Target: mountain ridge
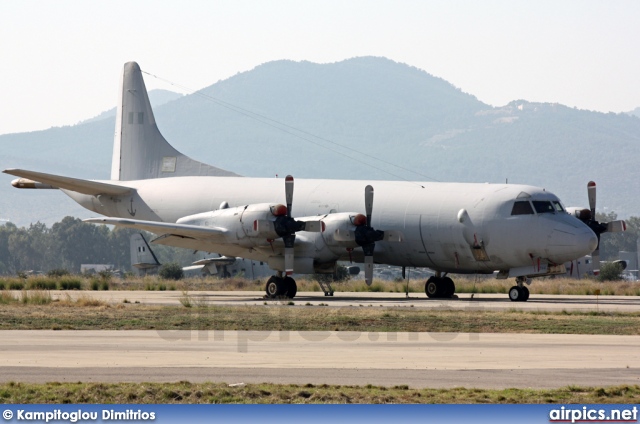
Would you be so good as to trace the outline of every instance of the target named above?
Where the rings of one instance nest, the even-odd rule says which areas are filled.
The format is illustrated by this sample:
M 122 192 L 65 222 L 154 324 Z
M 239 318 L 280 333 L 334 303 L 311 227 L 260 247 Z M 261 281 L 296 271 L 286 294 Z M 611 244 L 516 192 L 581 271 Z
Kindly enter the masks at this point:
M 622 216 L 638 215 L 640 203 L 626 192 L 627 181 L 639 178 L 637 145 L 640 141 L 640 118 L 624 114 L 610 114 L 581 110 L 557 104 L 515 100 L 501 107 L 490 106 L 444 80 L 412 66 L 377 57 L 360 57 L 329 64 L 285 60 L 269 62 L 211 85 L 197 92 L 153 107 L 159 129 L 174 147 L 197 160 L 244 175 L 268 177 L 291 174 L 298 178 L 395 179 L 477 182 L 511 182 L 543 186 L 559 195 L 568 206 L 586 206 L 586 182 L 594 179 L 599 185 L 599 205 Z M 0 136 L 4 153 L 0 161 L 2 168 L 23 168 L 83 178 L 108 179 L 115 121 L 112 116 L 97 120 L 88 120 L 71 127 L 60 127 L 36 132 Z M 37 199 L 47 195 L 13 189 L 5 175 L 0 182 L 0 194 L 14 206 L 0 210 L 0 218 L 20 216 L 14 223 L 22 225 L 38 220 Z M 69 206 L 67 210 L 58 212 L 60 220 L 65 215 L 92 216 L 91 212 Z

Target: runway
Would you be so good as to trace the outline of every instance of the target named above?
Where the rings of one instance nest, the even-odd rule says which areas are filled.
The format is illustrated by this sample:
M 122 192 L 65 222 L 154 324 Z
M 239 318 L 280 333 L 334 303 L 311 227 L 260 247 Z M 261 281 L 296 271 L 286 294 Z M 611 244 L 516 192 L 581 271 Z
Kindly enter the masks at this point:
M 362 385 L 370 384 L 389 386 L 406 384 L 411 387 L 550 388 L 569 385 L 600 386 L 624 384 L 640 384 L 640 337 L 636 336 L 457 333 L 400 333 L 195 331 L 87 331 L 17 330 L 0 332 L 0 381 L 46 382 L 57 381 L 143 382 L 148 381 L 211 381 L 231 383 L 276 383 Z
M 640 312 L 640 296 L 542 295 L 532 294 L 528 302 L 511 302 L 505 294 L 458 294 L 456 299 L 428 299 L 424 293 L 410 293 L 408 298 L 402 293 L 336 292 L 334 296 L 324 296 L 322 292 L 300 292 L 292 301 L 297 305 L 325 305 L 331 307 L 365 306 L 386 307 L 408 307 L 436 309 L 501 311 L 510 310 L 559 312 L 566 311 Z M 85 296 L 117 304 L 123 303 L 126 298 L 127 302 L 154 305 L 181 305 L 180 300 L 186 294 L 181 291 L 126 291 L 51 291 L 52 298 L 78 297 Z M 262 305 L 266 302 L 286 302 L 290 300 L 267 300 L 264 291 L 192 291 L 187 294 L 195 301 L 210 305 Z

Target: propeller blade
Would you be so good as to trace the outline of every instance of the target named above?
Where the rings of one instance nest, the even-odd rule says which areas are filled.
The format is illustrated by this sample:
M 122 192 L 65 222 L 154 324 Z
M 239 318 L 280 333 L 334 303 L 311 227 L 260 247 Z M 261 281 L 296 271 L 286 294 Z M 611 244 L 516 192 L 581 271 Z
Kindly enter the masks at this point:
M 373 187 L 371 185 L 367 185 L 365 189 L 365 207 L 367 220 L 367 224 L 368 226 L 372 226 L 372 211 L 373 205 L 374 191 Z
M 373 275 L 373 256 L 371 255 L 366 255 L 364 258 L 364 263 L 365 281 L 368 286 L 372 285 Z
M 613 221 L 606 224 L 607 226 L 607 232 L 622 232 L 626 231 L 626 222 L 623 220 L 615 220 L 617 221 Z
M 588 190 L 588 194 L 589 204 L 591 212 L 591 219 L 596 219 L 596 183 L 592 181 L 590 181 L 587 186 Z
M 292 216 L 292 205 L 294 185 L 294 180 L 293 176 L 289 175 L 287 175 L 285 179 L 285 189 L 287 209 L 287 216 L 290 217 Z

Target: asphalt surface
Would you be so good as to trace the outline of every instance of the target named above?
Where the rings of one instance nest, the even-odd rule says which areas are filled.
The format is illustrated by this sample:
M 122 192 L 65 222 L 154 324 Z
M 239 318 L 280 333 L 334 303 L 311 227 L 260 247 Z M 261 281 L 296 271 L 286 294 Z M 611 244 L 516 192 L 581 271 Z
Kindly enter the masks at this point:
M 0 381 L 48 382 L 55 381 L 131 382 L 210 381 L 233 383 L 331 384 L 352 385 L 408 385 L 412 387 L 551 388 L 570 385 L 601 386 L 624 384 L 640 384 L 640 336 L 515 334 L 327 332 L 157 331 L 89 331 L 17 330 L 0 332 Z M 457 299 L 441 300 L 428 299 L 424 294 L 411 293 L 408 299 L 403 293 L 337 293 L 332 297 L 326 297 L 320 292 L 302 292 L 292 301 L 298 305 L 401 307 L 455 310 L 603 311 L 640 312 L 640 298 L 619 296 L 531 295 L 529 302 L 512 302 L 503 294 L 460 294 Z M 71 292 L 51 291 L 53 297 L 89 297 L 117 304 L 127 301 L 153 305 L 179 305 L 184 293 L 177 291 L 113 291 Z M 266 302 L 289 302 L 265 299 L 263 292 L 207 292 L 188 292 L 193 302 L 214 305 L 262 305 Z
M 549 388 L 571 385 L 600 386 L 623 384 L 640 384 L 640 336 L 459 333 L 404 333 L 199 331 L 90 331 L 16 330 L 0 332 L 0 381 L 48 382 L 57 381 L 143 382 L 148 381 L 211 381 L 231 383 L 278 383 L 364 385 L 369 384 L 390 386 L 406 384 L 412 387 Z

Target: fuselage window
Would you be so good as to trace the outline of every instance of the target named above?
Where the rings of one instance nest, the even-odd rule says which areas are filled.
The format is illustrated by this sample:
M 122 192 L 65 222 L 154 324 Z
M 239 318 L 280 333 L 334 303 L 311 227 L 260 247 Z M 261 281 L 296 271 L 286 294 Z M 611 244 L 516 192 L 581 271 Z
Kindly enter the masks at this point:
M 511 214 L 512 215 L 523 215 L 534 214 L 533 208 L 529 202 L 530 201 L 516 201 L 514 204 Z
M 556 211 L 559 212 L 564 212 L 564 209 L 562 205 L 559 201 L 553 201 L 553 205 L 554 205 Z
M 533 201 L 533 205 L 537 213 L 553 213 L 556 211 L 554 207 L 551 202 L 547 201 Z

